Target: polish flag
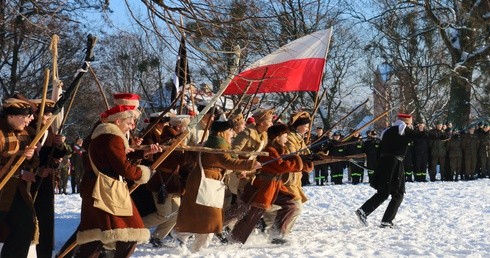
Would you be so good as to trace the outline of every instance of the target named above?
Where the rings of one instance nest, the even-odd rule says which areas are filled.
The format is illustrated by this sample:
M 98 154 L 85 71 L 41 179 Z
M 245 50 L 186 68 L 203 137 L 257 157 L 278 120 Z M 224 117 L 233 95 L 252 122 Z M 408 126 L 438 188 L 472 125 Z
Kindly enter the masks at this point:
M 231 95 L 276 92 L 313 91 L 318 91 L 322 77 L 327 55 L 332 32 L 332 28 L 324 29 L 300 38 L 289 43 L 254 63 L 239 74 L 235 76 L 223 94 Z

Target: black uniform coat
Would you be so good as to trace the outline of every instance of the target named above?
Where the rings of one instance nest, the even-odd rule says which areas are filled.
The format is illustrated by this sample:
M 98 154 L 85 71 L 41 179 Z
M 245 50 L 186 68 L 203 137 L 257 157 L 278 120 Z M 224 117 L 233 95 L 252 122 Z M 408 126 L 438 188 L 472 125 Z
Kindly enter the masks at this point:
M 380 149 L 380 158 L 377 169 L 375 171 L 373 179 L 370 183 L 372 187 L 378 190 L 383 189 L 388 189 L 390 193 L 405 193 L 405 178 L 404 173 L 403 160 L 407 151 L 407 147 L 409 142 L 418 137 L 423 137 L 427 135 L 427 132 L 416 131 L 407 127 L 403 122 L 397 121 L 394 126 L 390 127 L 383 132 Z

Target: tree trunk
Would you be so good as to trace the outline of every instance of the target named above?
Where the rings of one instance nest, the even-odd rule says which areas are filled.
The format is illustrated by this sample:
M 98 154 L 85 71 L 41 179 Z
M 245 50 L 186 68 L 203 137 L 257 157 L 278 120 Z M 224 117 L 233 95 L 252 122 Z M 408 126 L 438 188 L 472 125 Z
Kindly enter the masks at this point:
M 455 75 L 451 78 L 450 93 L 450 97 L 448 111 L 448 121 L 453 123 L 456 128 L 463 128 L 468 125 L 469 121 L 470 114 L 471 108 L 470 103 L 471 91 L 471 87 L 470 80 L 471 82 L 472 69 L 468 69 L 464 71 L 459 73 L 459 76 Z

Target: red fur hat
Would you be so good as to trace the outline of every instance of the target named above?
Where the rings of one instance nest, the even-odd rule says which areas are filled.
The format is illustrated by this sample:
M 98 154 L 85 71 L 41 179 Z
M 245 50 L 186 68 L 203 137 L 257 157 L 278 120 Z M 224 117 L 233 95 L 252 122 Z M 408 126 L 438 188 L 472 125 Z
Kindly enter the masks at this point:
M 412 115 L 408 114 L 400 113 L 396 116 L 401 119 L 407 119 L 412 118 Z
M 139 102 L 140 98 L 139 95 L 131 93 L 117 93 L 113 95 L 114 99 L 114 104 L 117 105 L 135 106 L 137 109 L 139 106 Z
M 118 119 L 123 119 L 131 117 L 135 117 L 135 106 L 125 105 L 118 105 L 101 114 L 101 118 L 106 118 L 108 122 L 112 122 Z

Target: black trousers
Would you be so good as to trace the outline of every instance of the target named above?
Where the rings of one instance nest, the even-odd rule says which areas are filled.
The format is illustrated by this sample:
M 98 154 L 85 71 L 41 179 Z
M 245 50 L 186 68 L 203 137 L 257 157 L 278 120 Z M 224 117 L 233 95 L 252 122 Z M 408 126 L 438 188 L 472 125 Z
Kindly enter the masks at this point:
M 10 231 L 10 232 L 5 241 L 1 252 L 0 257 L 5 258 L 10 258 L 27 257 L 31 241 L 33 240 L 35 228 L 35 218 L 32 206 L 26 203 L 17 189 L 11 208 L 8 212 L 0 212 L 0 220 L 4 219 Z
M 39 229 L 39 243 L 36 247 L 37 257 L 40 258 L 51 258 L 54 247 L 54 183 L 53 185 L 54 179 L 52 174 L 44 178 L 36 177 L 36 184 L 34 184 L 32 190 L 33 194 L 37 189 L 37 196 L 34 205 L 35 210 L 38 221 Z
M 75 256 L 75 257 L 86 258 L 98 258 L 103 249 L 103 243 L 99 241 L 95 241 L 80 245 L 79 249 Z M 122 258 L 129 258 L 134 251 L 136 247 L 137 243 L 135 242 L 125 242 L 118 241 L 116 244 L 116 249 L 113 257 Z
M 315 181 L 316 185 L 324 185 L 325 182 L 328 182 L 328 165 L 326 164 L 315 165 Z
M 367 217 L 370 214 L 375 210 L 389 197 L 390 193 L 384 189 L 379 190 L 369 199 L 360 207 L 365 213 Z M 391 222 L 393 221 L 402 202 L 403 201 L 404 193 L 400 193 L 391 193 L 391 199 L 386 210 L 382 219 L 382 222 Z

